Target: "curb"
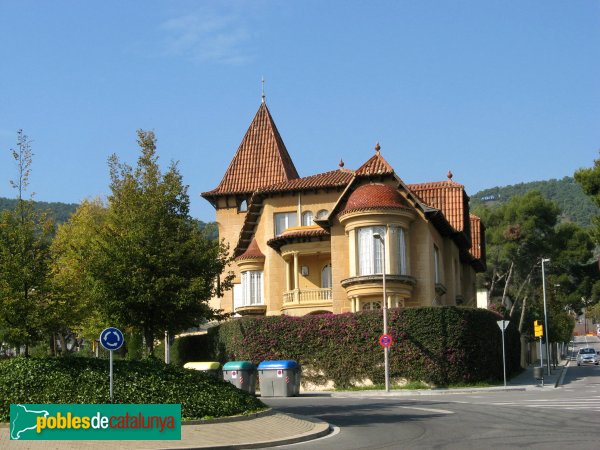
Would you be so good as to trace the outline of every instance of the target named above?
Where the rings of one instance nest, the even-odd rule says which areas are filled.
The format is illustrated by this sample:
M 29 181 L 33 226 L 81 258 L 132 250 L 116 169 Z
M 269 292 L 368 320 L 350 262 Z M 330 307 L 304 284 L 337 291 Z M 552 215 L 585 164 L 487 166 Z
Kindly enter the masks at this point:
M 300 435 L 274 440 L 241 444 L 231 444 L 191 447 L 167 447 L 162 450 L 206 450 L 204 449 L 219 450 L 261 448 L 281 446 L 310 441 L 316 439 L 327 436 L 333 431 L 333 427 L 329 423 L 311 417 L 294 414 L 277 412 L 277 414 L 283 414 L 301 420 L 307 421 L 315 424 L 315 429 Z
M 245 415 L 232 416 L 212 419 L 203 419 L 184 421 L 180 422 L 182 426 L 190 425 L 211 424 L 224 423 L 237 422 L 244 421 L 266 416 L 273 415 L 276 413 L 271 407 L 266 409 L 258 412 Z

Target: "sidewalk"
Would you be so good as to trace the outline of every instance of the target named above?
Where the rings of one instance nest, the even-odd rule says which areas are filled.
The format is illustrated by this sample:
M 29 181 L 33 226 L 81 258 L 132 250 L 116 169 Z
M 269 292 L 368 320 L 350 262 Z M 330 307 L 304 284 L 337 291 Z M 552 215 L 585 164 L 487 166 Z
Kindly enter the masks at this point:
M 182 425 L 182 439 L 178 441 L 20 441 L 10 440 L 8 424 L 0 425 L 0 449 L 65 450 L 104 449 L 108 448 L 112 450 L 133 449 L 232 449 L 267 447 L 301 442 L 318 438 L 327 435 L 330 431 L 329 424 L 317 419 L 289 414 L 280 413 L 272 410 L 242 418 L 234 418 Z
M 182 426 L 182 441 L 10 441 L 8 424 L 0 425 L 0 449 L 63 450 L 105 449 L 109 446 L 111 450 L 132 449 L 234 449 L 268 447 L 312 440 L 327 435 L 330 431 L 329 424 L 318 419 L 277 412 L 271 410 L 251 416 L 190 423 Z M 533 366 L 529 366 L 522 373 L 508 381 L 506 387 L 501 386 L 474 388 L 412 390 L 393 390 L 389 393 L 379 390 L 323 392 L 334 397 L 358 397 L 431 395 L 494 391 L 542 389 L 542 383 L 533 377 Z M 552 389 L 560 385 L 569 364 L 569 360 L 563 360 L 548 376 L 545 368 L 543 389 Z M 315 393 L 305 393 L 308 396 Z

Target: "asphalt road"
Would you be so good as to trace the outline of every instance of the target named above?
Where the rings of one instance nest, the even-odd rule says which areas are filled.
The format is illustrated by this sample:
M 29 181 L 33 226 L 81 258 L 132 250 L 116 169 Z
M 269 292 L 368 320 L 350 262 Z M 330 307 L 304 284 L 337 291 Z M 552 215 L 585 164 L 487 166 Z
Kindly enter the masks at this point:
M 280 411 L 317 417 L 338 427 L 332 435 L 315 441 L 281 447 L 288 449 L 462 449 L 512 449 L 516 448 L 539 449 L 600 449 L 600 368 L 596 366 L 574 366 L 568 368 L 563 381 L 563 386 L 558 388 L 520 391 L 461 393 L 420 396 L 390 396 L 369 397 L 356 393 L 308 395 L 295 398 L 264 398 L 265 403 Z M 592 338 L 596 347 L 600 348 L 600 340 Z

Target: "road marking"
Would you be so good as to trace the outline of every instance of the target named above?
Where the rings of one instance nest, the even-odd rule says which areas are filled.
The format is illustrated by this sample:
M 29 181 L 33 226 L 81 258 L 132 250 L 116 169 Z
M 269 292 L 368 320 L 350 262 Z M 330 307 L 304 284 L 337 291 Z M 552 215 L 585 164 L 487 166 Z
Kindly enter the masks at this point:
M 416 410 L 435 413 L 446 414 L 454 414 L 454 412 L 453 411 L 438 409 L 429 408 L 413 407 L 406 406 L 402 406 L 399 408 Z

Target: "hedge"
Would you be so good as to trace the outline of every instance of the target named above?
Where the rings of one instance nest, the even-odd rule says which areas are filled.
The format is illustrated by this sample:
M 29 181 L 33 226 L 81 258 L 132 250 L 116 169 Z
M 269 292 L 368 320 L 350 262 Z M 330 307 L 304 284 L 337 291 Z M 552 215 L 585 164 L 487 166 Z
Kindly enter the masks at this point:
M 197 419 L 238 415 L 265 409 L 265 405 L 253 396 L 236 388 L 230 383 L 218 380 L 201 372 L 164 364 L 158 361 L 121 361 L 114 361 L 114 380 L 113 399 L 115 403 L 148 404 L 158 403 L 162 404 L 177 403 L 182 404 L 182 419 Z M 109 403 L 108 361 L 91 358 L 31 358 L 17 357 L 0 361 L 0 422 L 9 422 L 9 404 L 83 403 L 96 404 Z
M 209 330 L 208 337 L 187 341 L 196 343 L 207 359 L 220 361 L 247 360 L 257 363 L 266 360 L 292 359 L 313 370 L 304 371 L 303 380 L 319 384 L 332 380 L 337 387 L 349 387 L 367 379 L 379 384 L 384 380 L 383 352 L 377 341 L 382 332 L 382 311 L 370 311 L 357 313 L 317 315 L 299 317 L 282 316 L 258 318 L 245 318 L 229 321 Z M 388 331 L 394 342 L 389 353 L 391 378 L 425 382 L 437 386 L 484 381 L 497 381 L 503 379 L 501 332 L 496 322 L 502 318 L 489 310 L 458 307 L 426 307 L 400 310 L 390 310 L 388 314 Z M 511 323 L 505 332 L 507 375 L 518 371 L 520 359 L 520 339 L 516 327 Z M 188 359 L 180 354 L 180 360 Z

